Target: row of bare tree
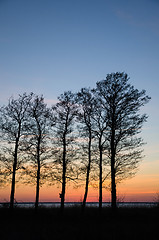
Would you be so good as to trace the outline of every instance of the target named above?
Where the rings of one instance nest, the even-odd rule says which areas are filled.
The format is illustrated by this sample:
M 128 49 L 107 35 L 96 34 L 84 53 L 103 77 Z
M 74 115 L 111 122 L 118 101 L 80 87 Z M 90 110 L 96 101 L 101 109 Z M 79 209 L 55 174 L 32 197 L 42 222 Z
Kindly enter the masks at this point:
M 136 89 L 129 83 L 129 79 L 126 73 L 117 73 L 107 74 L 106 80 L 98 81 L 95 89 L 83 88 L 77 93 L 65 92 L 59 96 L 56 104 L 50 108 L 45 104 L 44 97 L 36 95 L 33 93 L 19 95 L 18 99 L 10 98 L 8 105 L 4 106 L 0 108 L 0 125 L 1 141 L 0 164 L 0 176 L 2 184 L 8 182 L 8 178 L 11 176 L 10 208 L 13 209 L 15 191 L 16 173 L 20 173 L 21 178 L 28 182 L 32 182 L 36 180 L 36 193 L 35 208 L 38 209 L 40 184 L 50 182 L 48 183 L 60 182 L 62 185 L 62 190 L 60 195 L 61 201 L 61 209 L 63 212 L 65 199 L 66 185 L 67 181 L 71 180 L 75 180 L 78 186 L 85 175 L 85 190 L 82 207 L 85 209 L 87 198 L 89 185 L 93 180 L 97 180 L 97 174 L 99 181 L 99 209 L 102 209 L 102 191 L 104 182 L 108 188 L 110 183 L 112 208 L 116 210 L 116 184 L 122 180 L 135 174 L 142 155 L 142 149 L 143 141 L 140 134 L 143 124 L 147 119 L 147 115 L 140 113 L 140 108 L 149 101 L 150 97 L 147 96 L 145 90 L 140 91 Z

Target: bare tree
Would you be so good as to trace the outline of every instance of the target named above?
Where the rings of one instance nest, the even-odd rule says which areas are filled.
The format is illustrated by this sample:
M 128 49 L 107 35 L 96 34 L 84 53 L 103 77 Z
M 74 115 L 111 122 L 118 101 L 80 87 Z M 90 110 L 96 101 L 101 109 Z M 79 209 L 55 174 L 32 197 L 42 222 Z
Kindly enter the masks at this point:
M 85 207 L 86 201 L 88 193 L 88 187 L 90 179 L 90 170 L 92 166 L 95 173 L 93 179 L 97 172 L 97 165 L 99 168 L 99 172 L 98 176 L 99 180 L 99 208 L 101 211 L 102 205 L 102 193 L 103 183 L 106 177 L 110 173 L 106 173 L 103 177 L 103 162 L 105 166 L 105 157 L 103 157 L 104 153 L 104 148 L 106 140 L 107 118 L 107 114 L 105 110 L 100 103 L 100 100 L 95 90 L 85 89 L 87 88 L 82 88 L 78 95 L 77 101 L 80 107 L 80 111 L 78 117 L 81 123 L 80 130 L 80 135 L 83 139 L 82 144 L 80 144 L 83 149 L 81 159 L 85 166 L 82 170 L 86 171 L 86 175 L 85 192 L 83 200 L 83 210 Z M 86 158 L 86 153 L 87 155 L 87 161 Z
M 36 178 L 36 189 L 35 210 L 39 209 L 38 208 L 39 200 L 39 196 L 40 186 L 47 177 L 46 174 L 45 169 L 47 161 L 51 156 L 51 150 L 49 144 L 49 134 L 50 128 L 49 121 L 50 111 L 46 104 L 44 102 L 44 98 L 43 96 L 39 96 L 34 94 L 30 103 L 28 111 L 28 121 L 27 123 L 28 131 L 24 138 L 23 139 L 23 147 L 28 155 L 25 167 L 23 167 L 25 173 L 29 175 L 30 177 L 34 177 L 35 180 Z
M 103 209 L 102 208 L 102 196 L 103 184 L 104 180 L 108 174 L 109 173 L 105 173 L 105 175 L 103 178 L 103 162 L 106 162 L 103 160 L 105 160 L 103 156 L 104 154 L 105 145 L 106 141 L 106 137 L 107 121 L 107 115 L 105 110 L 101 105 L 98 96 L 94 90 L 93 89 L 94 95 L 94 114 L 93 119 L 95 127 L 93 130 L 93 134 L 94 133 L 98 151 L 98 162 L 97 160 L 99 167 L 99 210 Z
M 11 193 L 10 196 L 10 209 L 13 209 L 14 203 L 15 185 L 15 181 L 16 171 L 19 167 L 21 160 L 21 159 L 17 157 L 21 155 L 20 154 L 19 147 L 21 138 L 26 134 L 26 121 L 27 123 L 26 113 L 32 97 L 32 93 L 28 95 L 25 92 L 23 95 L 19 95 L 19 99 L 10 98 L 8 105 L 0 108 L 0 128 L 2 135 L 4 144 L 4 148 L 3 157 L 1 157 L 1 158 L 8 167 L 12 175 Z M 12 164 L 12 171 L 10 168 L 10 164 Z
M 97 86 L 96 90 L 99 96 L 100 102 L 107 114 L 107 139 L 106 143 L 107 155 L 110 159 L 111 175 L 111 195 L 112 209 L 116 210 L 116 180 L 120 181 L 135 174 L 140 160 L 142 155 L 142 151 L 141 147 L 143 144 L 142 138 L 138 136 L 142 129 L 143 124 L 147 119 L 147 115 L 139 112 L 142 106 L 143 106 L 149 101 L 150 97 L 146 96 L 145 90 L 140 91 L 136 89 L 130 84 L 128 82 L 129 79 L 126 73 L 120 73 L 116 73 L 108 74 L 105 80 L 97 82 Z
M 82 153 L 81 151 L 82 156 L 81 157 L 82 161 L 82 165 L 84 165 L 85 166 L 80 169 L 84 170 L 84 174 L 86 171 L 85 186 L 85 191 L 82 206 L 83 211 L 84 211 L 86 203 L 90 178 L 90 173 L 92 161 L 92 150 L 93 130 L 93 126 L 94 120 L 93 122 L 94 110 L 94 103 L 93 96 L 90 89 L 84 88 L 83 87 L 79 93 L 78 91 L 77 98 L 77 102 L 79 106 L 80 110 L 78 114 L 78 119 L 81 124 L 79 128 L 80 136 L 83 140 L 80 145 L 82 149 L 81 148 Z
M 61 212 L 63 212 L 64 208 L 65 195 L 66 189 L 66 181 L 70 179 L 71 179 L 71 174 L 75 172 L 74 171 L 73 160 L 75 155 L 74 136 L 74 120 L 77 114 L 77 107 L 74 103 L 74 94 L 73 94 L 69 91 L 65 92 L 58 97 L 58 101 L 59 101 L 56 105 L 52 107 L 53 114 L 55 117 L 53 121 L 53 127 L 54 135 L 56 150 L 54 150 L 54 154 L 56 167 L 56 173 L 54 176 L 54 178 L 62 183 L 62 190 L 60 194 L 61 202 Z M 55 126 L 54 124 L 55 121 Z

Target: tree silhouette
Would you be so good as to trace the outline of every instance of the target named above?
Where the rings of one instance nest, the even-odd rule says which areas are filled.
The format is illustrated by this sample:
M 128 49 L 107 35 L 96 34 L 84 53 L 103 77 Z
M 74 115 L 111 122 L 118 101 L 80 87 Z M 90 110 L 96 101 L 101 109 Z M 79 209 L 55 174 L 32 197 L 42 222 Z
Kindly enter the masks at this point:
M 22 96 L 20 94 L 18 99 L 10 98 L 8 105 L 0 108 L 0 126 L 1 132 L 3 136 L 4 146 L 5 149 L 3 158 L 1 158 L 8 166 L 8 168 L 10 168 L 10 164 L 12 164 L 12 170 L 10 170 L 12 175 L 11 193 L 10 196 L 10 209 L 13 209 L 14 203 L 15 185 L 15 181 L 16 171 L 19 167 L 21 160 L 18 156 L 19 154 L 20 156 L 20 151 L 19 147 L 21 138 L 26 134 L 26 124 L 27 120 L 26 113 L 28 109 L 32 95 L 32 93 L 28 95 L 25 92 Z
M 141 158 L 142 149 L 140 148 L 143 144 L 143 140 L 138 135 L 141 131 L 143 124 L 147 118 L 147 114 L 140 114 L 140 109 L 149 101 L 150 97 L 146 96 L 145 90 L 140 91 L 136 89 L 130 84 L 128 82 L 129 79 L 126 73 L 120 73 L 116 73 L 108 74 L 105 80 L 97 82 L 96 89 L 99 97 L 100 103 L 103 107 L 107 113 L 107 139 L 105 147 L 107 151 L 107 155 L 110 159 L 111 175 L 111 197 L 112 209 L 116 210 L 116 180 L 121 181 L 121 180 L 131 176 L 136 172 L 138 165 L 139 161 Z
M 16 175 L 17 170 L 22 169 L 25 176 L 33 177 L 36 182 L 36 190 L 35 209 L 38 209 L 39 199 L 39 193 L 41 184 L 49 178 L 53 181 L 59 181 L 62 185 L 62 190 L 60 194 L 61 202 L 61 212 L 63 212 L 65 199 L 66 187 L 66 183 L 70 180 L 77 180 L 79 173 L 79 168 L 85 175 L 85 189 L 82 206 L 84 210 L 88 194 L 88 190 L 92 175 L 98 172 L 99 184 L 99 209 L 102 209 L 102 193 L 103 183 L 110 175 L 111 197 L 111 201 L 112 209 L 115 210 L 117 205 L 116 185 L 124 179 L 131 177 L 136 173 L 142 156 L 142 152 L 143 140 L 140 135 L 144 123 L 147 119 L 147 115 L 140 112 L 141 109 L 150 99 L 145 90 L 140 91 L 130 84 L 128 76 L 126 73 L 115 72 L 107 75 L 106 79 L 96 83 L 96 89 L 83 88 L 75 95 L 71 91 L 65 92 L 58 97 L 58 102 L 50 110 L 44 102 L 44 97 L 36 95 L 32 93 L 19 95 L 18 99 L 10 98 L 8 105 L 0 108 L 0 136 L 1 140 L 0 153 L 0 184 L 4 184 L 8 181 L 8 177 L 11 177 L 10 209 L 13 209 L 14 202 Z M 77 158 L 80 166 L 78 169 L 76 162 Z M 95 167 L 95 171 L 91 171 Z M 52 137 L 52 142 L 49 138 Z
M 35 210 L 38 210 L 40 185 L 42 184 L 42 180 L 47 178 L 47 174 L 45 171 L 46 162 L 51 156 L 51 151 L 49 147 L 49 135 L 50 127 L 49 123 L 50 111 L 46 104 L 44 102 L 44 98 L 43 96 L 39 96 L 34 94 L 32 97 L 32 101 L 30 101 L 30 104 L 27 112 L 28 114 L 28 118 L 27 125 L 28 131 L 24 138 L 23 139 L 23 146 L 27 154 L 26 163 L 25 167 L 23 167 L 24 172 L 30 176 L 34 177 L 36 180 L 36 189 Z
M 102 197 L 103 181 L 103 164 L 104 160 L 103 155 L 105 147 L 107 132 L 106 134 L 107 126 L 107 114 L 105 110 L 102 106 L 99 99 L 98 95 L 95 90 L 91 90 L 94 94 L 94 119 L 93 117 L 95 127 L 93 130 L 95 138 L 98 151 L 99 159 L 97 162 L 98 162 L 99 168 L 99 210 L 101 210 L 102 206 Z M 106 175 L 108 175 L 107 172 Z
M 88 189 L 90 178 L 90 173 L 92 161 L 92 150 L 93 130 L 93 125 L 94 107 L 94 101 L 93 96 L 90 89 L 84 88 L 82 88 L 80 92 L 77 93 L 77 101 L 80 110 L 78 114 L 78 119 L 81 124 L 79 130 L 80 134 L 80 138 L 81 136 L 83 140 L 79 147 L 82 147 L 82 153 L 81 157 L 82 161 L 81 161 L 84 166 L 84 167 L 80 168 L 84 171 L 84 174 L 86 171 L 85 186 L 85 191 L 82 206 L 83 211 L 84 211 L 86 203 L 88 193 Z
M 58 97 L 58 101 L 59 101 L 56 105 L 52 107 L 53 117 L 54 115 L 53 122 L 53 135 L 55 140 L 54 145 L 55 143 L 56 148 L 54 151 L 54 156 L 55 160 L 54 163 L 56 166 L 56 173 L 54 174 L 54 178 L 62 183 L 62 190 L 60 194 L 61 202 L 61 211 L 63 214 L 65 197 L 66 187 L 66 180 L 71 179 L 71 174 L 74 174 L 75 170 L 74 171 L 73 161 L 75 154 L 76 154 L 74 144 L 74 134 L 73 136 L 74 128 L 74 120 L 77 115 L 77 107 L 74 102 L 74 94 L 73 94 L 69 91 L 65 92 Z

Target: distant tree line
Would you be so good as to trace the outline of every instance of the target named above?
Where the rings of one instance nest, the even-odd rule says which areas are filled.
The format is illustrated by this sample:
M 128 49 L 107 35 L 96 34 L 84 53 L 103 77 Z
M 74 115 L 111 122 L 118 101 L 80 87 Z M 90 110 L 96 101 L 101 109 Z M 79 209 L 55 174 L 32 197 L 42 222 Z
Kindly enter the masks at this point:
M 114 211 L 117 206 L 117 200 L 116 185 L 123 180 L 133 176 L 136 172 L 142 156 L 142 149 L 143 141 L 140 135 L 143 124 L 147 119 L 147 115 L 140 112 L 141 107 L 145 105 L 151 99 L 146 94 L 145 90 L 140 91 L 132 86 L 129 82 L 129 78 L 127 74 L 123 72 L 115 72 L 107 75 L 105 80 L 100 81 L 96 83 L 96 88 L 92 89 L 88 88 L 82 88 L 77 94 L 70 91 L 65 92 L 59 96 L 56 104 L 51 107 L 48 107 L 43 96 L 32 93 L 19 95 L 17 99 L 10 97 L 8 105 L 0 107 L 0 133 L 1 137 L 0 156 L 0 183 L 3 185 L 11 179 L 10 210 L 14 208 L 15 183 L 23 179 L 28 183 L 35 183 L 36 188 L 35 209 L 38 210 L 40 186 L 44 183 L 49 182 L 50 184 L 59 182 L 62 186 L 60 195 L 61 201 L 61 210 L 63 213 L 65 200 L 66 186 L 68 181 L 74 181 L 78 185 L 85 182 L 85 190 L 82 205 L 82 210 L 84 211 L 87 199 L 89 186 L 94 181 L 99 183 L 99 209 L 102 210 L 102 193 L 103 185 L 111 190 L 111 206 Z

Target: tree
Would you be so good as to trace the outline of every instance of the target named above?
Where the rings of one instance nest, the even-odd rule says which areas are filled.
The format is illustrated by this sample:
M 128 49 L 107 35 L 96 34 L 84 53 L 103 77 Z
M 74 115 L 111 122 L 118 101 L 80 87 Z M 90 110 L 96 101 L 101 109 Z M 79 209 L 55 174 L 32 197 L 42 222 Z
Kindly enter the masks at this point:
M 25 92 L 23 95 L 19 95 L 19 99 L 10 98 L 8 105 L 0 108 L 0 129 L 3 135 L 3 139 L 5 147 L 4 155 L 3 159 L 6 164 L 10 165 L 11 162 L 12 166 L 12 172 L 11 170 L 12 176 L 11 192 L 10 197 L 10 209 L 13 209 L 14 204 L 15 186 L 15 178 L 17 169 L 18 169 L 22 159 L 18 158 L 18 157 L 20 153 L 19 147 L 21 138 L 26 134 L 26 124 L 27 120 L 26 113 L 28 109 L 32 97 L 32 93 L 28 95 Z
M 111 197 L 112 209 L 115 210 L 116 208 L 116 180 L 120 181 L 135 174 L 140 160 L 142 156 L 142 151 L 141 147 L 143 144 L 142 138 L 138 136 L 142 129 L 143 124 L 147 119 L 147 115 L 139 112 L 142 106 L 143 106 L 151 99 L 146 94 L 145 90 L 140 91 L 128 83 L 129 79 L 126 73 L 118 73 L 112 73 L 107 75 L 106 80 L 101 81 L 97 82 L 96 89 L 100 99 L 100 103 L 103 107 L 107 113 L 107 138 L 106 145 L 107 155 L 110 159 L 111 175 Z
M 106 140 L 107 121 L 107 115 L 105 110 L 102 105 L 101 105 L 99 96 L 97 95 L 95 90 L 91 90 L 94 94 L 94 113 L 93 118 L 94 126 L 93 131 L 95 138 L 96 143 L 99 155 L 99 160 L 97 161 L 99 165 L 99 209 L 101 212 L 102 206 L 102 198 L 103 182 L 107 175 L 108 175 L 106 172 L 106 175 L 103 180 L 103 166 L 104 158 L 103 158 Z
M 28 123 L 27 121 L 28 132 L 23 139 L 23 146 L 28 155 L 27 158 L 27 163 L 25 167 L 23 167 L 23 168 L 27 174 L 28 174 L 36 179 L 36 189 L 35 210 L 38 210 L 39 198 L 40 186 L 42 183 L 43 178 L 46 178 L 45 168 L 47 160 L 51 157 L 51 151 L 49 145 L 49 137 L 50 125 L 49 123 L 50 111 L 46 104 L 44 102 L 44 98 L 43 96 L 39 96 L 34 94 L 30 103 L 28 110 Z M 44 169 L 43 173 L 42 169 Z
M 69 91 L 65 92 L 58 97 L 59 102 L 54 106 L 52 108 L 53 115 L 54 117 L 52 121 L 53 121 L 53 125 L 54 137 L 55 140 L 54 145 L 57 147 L 54 151 L 55 162 L 56 166 L 56 173 L 54 176 L 54 178 L 62 183 L 62 190 L 60 194 L 61 202 L 61 211 L 63 214 L 65 197 L 66 187 L 66 180 L 71 179 L 71 173 L 74 173 L 73 165 L 73 161 L 75 154 L 76 150 L 74 146 L 74 134 L 73 136 L 74 128 L 74 121 L 77 114 L 77 107 L 74 102 L 74 94 L 73 94 Z
M 82 154 L 83 155 L 84 155 L 84 159 L 82 162 L 84 165 L 84 172 L 86 171 L 85 187 L 85 191 L 83 200 L 82 207 L 83 211 L 84 211 L 86 203 L 88 193 L 88 189 L 90 178 L 90 173 L 92 161 L 92 156 L 91 158 L 92 153 L 92 149 L 93 131 L 93 120 L 92 118 L 94 114 L 94 103 L 92 94 L 90 90 L 91 89 L 84 88 L 83 87 L 79 93 L 78 91 L 77 98 L 77 103 L 79 106 L 80 110 L 78 114 L 78 120 L 79 120 L 81 124 L 80 129 L 80 135 L 83 139 L 85 141 L 82 141 L 81 145 L 83 149 Z M 87 159 L 86 161 L 86 157 L 85 155 L 87 155 Z

